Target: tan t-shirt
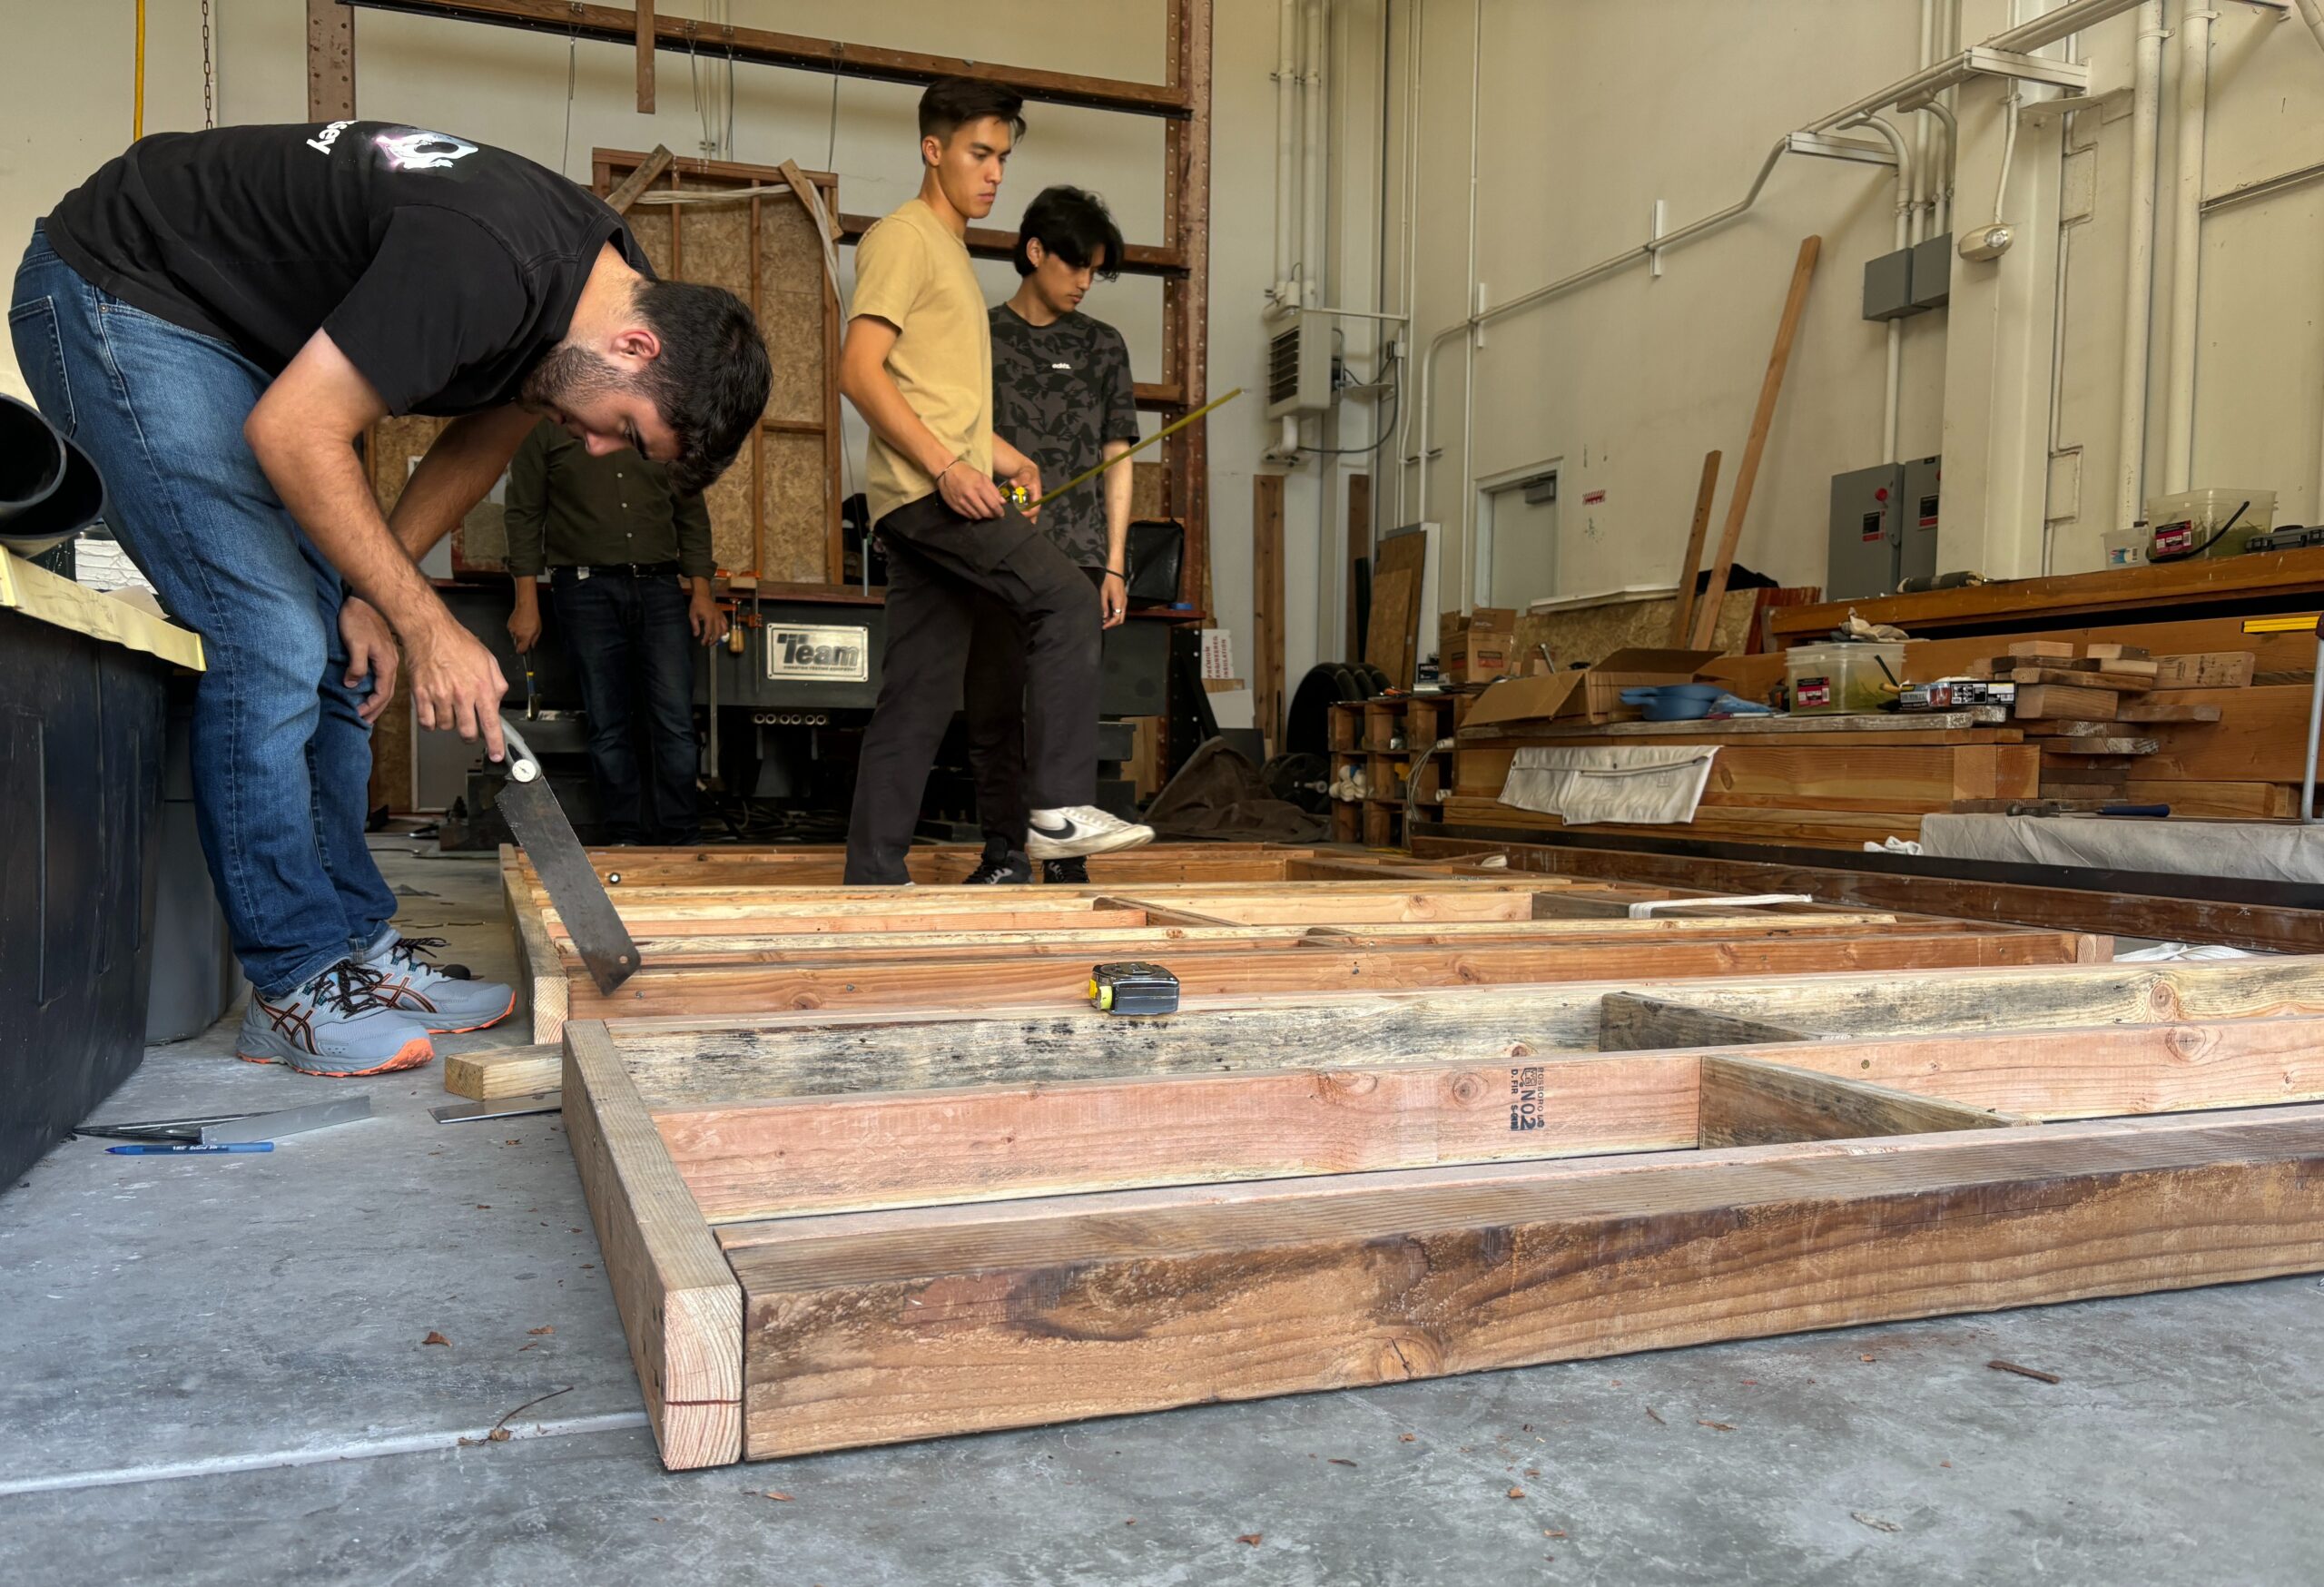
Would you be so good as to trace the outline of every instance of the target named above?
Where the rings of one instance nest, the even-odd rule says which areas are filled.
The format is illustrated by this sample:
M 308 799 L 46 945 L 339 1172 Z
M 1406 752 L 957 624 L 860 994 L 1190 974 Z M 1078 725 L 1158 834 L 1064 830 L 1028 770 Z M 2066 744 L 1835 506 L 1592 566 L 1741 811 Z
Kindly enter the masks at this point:
M 897 327 L 899 333 L 884 364 L 906 401 L 948 451 L 989 476 L 992 470 L 991 355 L 987 309 L 965 246 L 917 196 L 865 232 L 858 245 L 851 317 L 874 316 Z M 867 453 L 867 498 L 872 522 L 934 491 L 933 479 L 912 459 L 872 433 Z

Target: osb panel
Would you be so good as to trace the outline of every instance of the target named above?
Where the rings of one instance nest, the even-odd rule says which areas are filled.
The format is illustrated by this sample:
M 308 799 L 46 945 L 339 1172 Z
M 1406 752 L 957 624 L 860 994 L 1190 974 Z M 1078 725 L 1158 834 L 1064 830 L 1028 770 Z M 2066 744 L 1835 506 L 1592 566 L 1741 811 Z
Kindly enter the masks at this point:
M 832 506 L 822 436 L 768 433 L 763 438 L 764 478 L 763 503 L 767 564 L 761 575 L 771 581 L 822 583 L 832 577 L 826 566 L 826 538 Z
M 669 209 L 657 205 L 635 205 L 625 218 L 633 234 L 645 252 L 657 277 L 667 279 L 671 276 L 671 242 L 672 232 Z
M 722 287 L 747 301 L 751 293 L 751 272 L 748 202 L 735 202 L 681 205 L 682 274 L 689 281 Z M 687 190 L 712 191 L 727 183 L 688 182 Z
M 751 456 L 747 444 L 734 466 L 705 491 L 704 498 L 713 526 L 714 564 L 719 570 L 737 573 L 765 572 L 758 568 L 751 504 L 753 481 Z
M 1157 519 L 1165 517 L 1163 500 L 1166 469 L 1161 463 L 1133 460 L 1131 469 L 1133 478 L 1131 516 L 1133 520 Z
M 825 419 L 825 270 L 820 239 L 803 205 L 788 194 L 768 195 L 761 201 L 762 249 L 759 311 L 762 329 L 770 349 L 774 376 L 768 410 L 770 417 L 821 424 Z
M 399 498 L 416 459 L 425 455 L 448 421 L 439 418 L 415 416 L 384 418 L 377 422 L 370 432 L 369 455 L 372 485 L 383 514 L 390 512 Z
M 1596 663 L 1618 649 L 1635 646 L 1667 647 L 1676 599 L 1614 600 L 1600 606 L 1519 616 L 1516 626 L 1516 653 L 1520 658 L 1536 657 L 1535 645 L 1546 642 L 1560 670 L 1576 662 Z M 1728 654 L 1740 654 L 1747 646 L 1758 591 L 1738 590 L 1726 592 L 1712 646 Z
M 409 695 L 399 683 L 395 695 L 374 724 L 371 734 L 372 770 L 369 784 L 369 804 L 373 809 L 384 805 L 396 812 L 404 812 L 413 806 L 414 725 Z

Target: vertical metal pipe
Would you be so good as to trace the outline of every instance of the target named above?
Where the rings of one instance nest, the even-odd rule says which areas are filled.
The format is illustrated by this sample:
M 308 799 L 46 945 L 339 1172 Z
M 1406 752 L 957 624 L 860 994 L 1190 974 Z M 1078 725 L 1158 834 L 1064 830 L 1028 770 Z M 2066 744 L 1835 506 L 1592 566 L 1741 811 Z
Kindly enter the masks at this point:
M 2178 97 L 2177 163 L 2173 205 L 2172 296 L 2163 485 L 2170 493 L 2186 490 L 2191 483 L 2199 339 L 2201 208 L 2211 25 L 2218 14 L 2203 6 L 2202 0 L 2183 0 L 2180 24 L 2181 71 Z
M 2129 201 L 2130 204 L 2119 414 L 2117 488 L 2112 528 L 2124 528 L 2142 518 L 2151 376 L 2151 338 L 2154 295 L 2153 265 L 2156 222 L 2158 144 L 2161 108 L 2162 49 L 2164 36 L 2162 0 L 2145 0 L 2137 14 Z

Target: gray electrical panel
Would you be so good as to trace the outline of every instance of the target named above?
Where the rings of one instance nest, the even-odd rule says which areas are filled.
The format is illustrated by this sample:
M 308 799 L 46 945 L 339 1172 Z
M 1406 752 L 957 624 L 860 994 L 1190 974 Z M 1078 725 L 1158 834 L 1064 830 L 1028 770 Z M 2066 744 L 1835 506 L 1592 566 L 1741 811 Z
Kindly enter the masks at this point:
M 1891 464 L 1835 475 L 1831 482 L 1829 546 L 1825 587 L 1826 599 L 1847 599 L 1891 593 L 1896 586 L 1896 510 L 1903 488 L 1903 466 Z
M 1904 466 L 1899 513 L 1901 527 L 1897 568 L 1898 584 L 1908 578 L 1933 578 L 1938 571 L 1937 550 L 1941 498 L 1941 457 L 1908 460 Z
M 1832 478 L 1826 599 L 1860 598 L 1894 593 L 1905 577 L 1933 576 L 1936 569 L 1936 541 L 1939 518 L 1941 458 L 1933 457 L 1905 463 L 1886 465 L 1836 475 Z

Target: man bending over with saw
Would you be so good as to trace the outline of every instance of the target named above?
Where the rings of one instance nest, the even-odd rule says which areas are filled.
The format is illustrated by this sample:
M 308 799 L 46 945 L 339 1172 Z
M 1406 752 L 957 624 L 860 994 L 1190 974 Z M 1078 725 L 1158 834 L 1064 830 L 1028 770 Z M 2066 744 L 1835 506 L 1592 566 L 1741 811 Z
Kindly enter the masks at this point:
M 427 1062 L 431 1034 L 482 1029 L 510 1010 L 511 989 L 444 972 L 389 923 L 397 906 L 365 843 L 370 728 L 402 674 L 419 726 L 456 731 L 503 758 L 497 712 L 507 685 L 489 650 L 451 616 L 417 562 L 492 487 L 527 431 L 544 415 L 600 453 L 629 445 L 698 490 L 728 466 L 765 406 L 770 364 L 749 309 L 723 291 L 655 280 L 635 242 L 610 207 L 552 172 L 505 152 L 419 128 L 353 121 L 152 135 L 99 170 L 38 224 L 16 276 L 10 326 L 23 374 L 43 412 L 93 457 L 110 491 L 109 524 L 178 620 L 201 634 L 207 665 L 194 707 L 192 770 L 202 849 L 253 993 L 235 1046 L 241 1057 L 333 1077 L 373 1074 Z M 375 420 L 412 412 L 452 418 L 383 519 L 356 446 Z
M 1026 634 L 1028 853 L 1043 860 L 1088 855 L 1150 842 L 1152 832 L 1095 809 L 1099 611 L 1081 570 L 1001 495 L 994 470 L 1037 500 L 1041 484 L 1037 465 L 992 431 L 992 350 L 985 305 L 964 241 L 967 225 L 990 214 L 1013 142 L 1024 130 L 1020 96 L 1001 85 L 969 78 L 934 83 L 920 101 L 921 191 L 862 236 L 841 369 L 842 388 L 872 429 L 867 473 L 871 517 L 888 557 L 887 629 L 880 697 L 861 748 L 844 875 L 848 884 L 907 884 L 906 857 L 931 764 L 958 700 L 980 606 L 996 601 Z

